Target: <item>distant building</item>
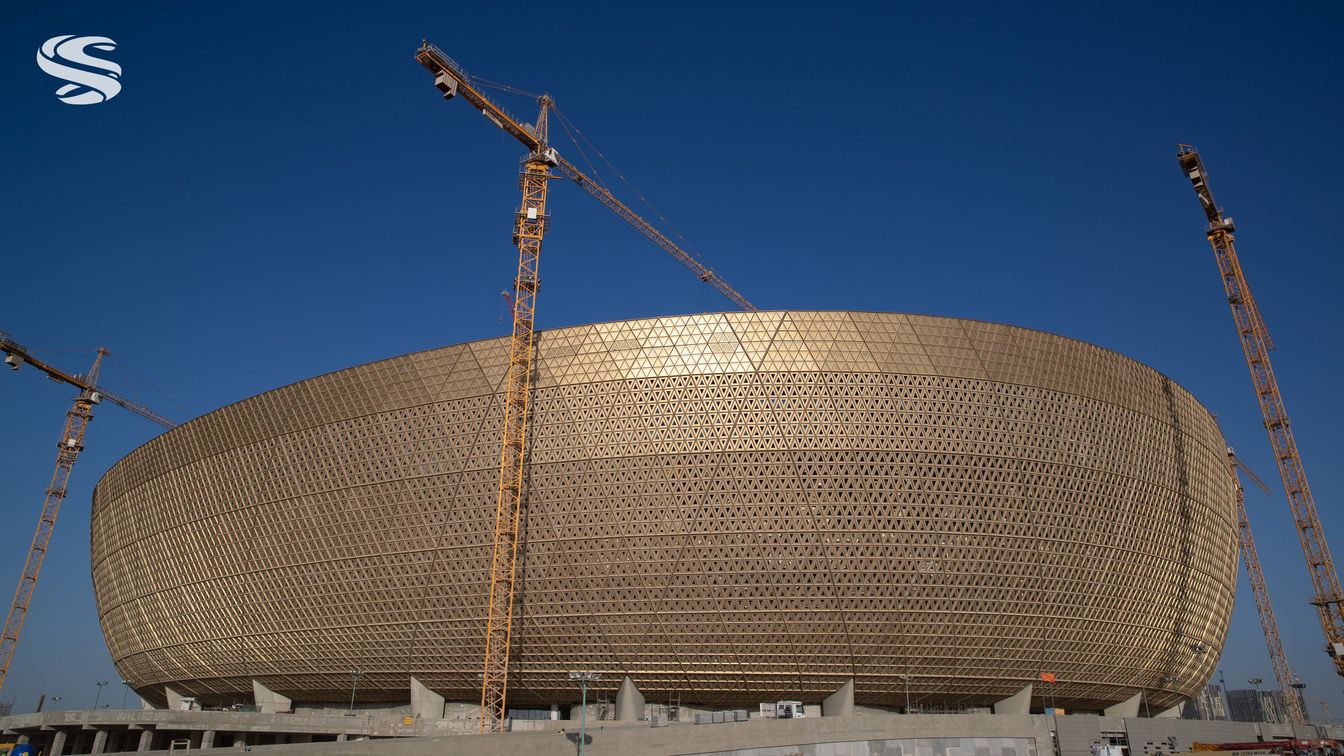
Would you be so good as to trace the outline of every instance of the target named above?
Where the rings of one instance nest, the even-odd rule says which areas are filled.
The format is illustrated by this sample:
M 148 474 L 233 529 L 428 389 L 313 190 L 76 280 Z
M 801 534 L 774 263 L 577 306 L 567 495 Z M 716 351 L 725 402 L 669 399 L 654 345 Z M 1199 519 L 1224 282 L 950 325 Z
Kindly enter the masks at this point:
M 0 701 L 0 717 L 6 717 L 11 714 L 14 703 L 15 702 L 11 699 L 7 701 Z
M 1186 702 L 1182 712 L 1183 718 L 1205 720 L 1225 720 L 1229 718 L 1221 685 L 1212 683 L 1203 688 L 1198 695 Z
M 1226 693 L 1232 721 L 1281 723 L 1285 722 L 1283 701 L 1281 695 L 1278 691 L 1230 690 Z

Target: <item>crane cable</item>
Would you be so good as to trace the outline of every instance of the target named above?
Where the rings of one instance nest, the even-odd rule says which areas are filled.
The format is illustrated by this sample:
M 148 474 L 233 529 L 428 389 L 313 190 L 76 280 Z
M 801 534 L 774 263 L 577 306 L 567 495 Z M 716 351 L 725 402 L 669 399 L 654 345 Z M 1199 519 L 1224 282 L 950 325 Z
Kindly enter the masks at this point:
M 558 117 L 563 129 L 595 174 L 598 173 L 574 137 L 575 132 L 580 137 L 633 194 L 634 193 L 648 210 L 661 220 L 673 233 L 687 250 L 703 267 L 708 268 L 699 252 L 685 237 L 676 226 L 669 221 L 623 174 L 605 155 L 560 109 L 558 105 L 552 104 L 551 109 Z M 603 183 L 598 175 L 598 183 L 610 193 L 609 188 Z
M 112 363 L 119 369 L 142 382 L 180 410 L 188 418 L 192 417 L 192 413 L 187 408 L 166 392 L 137 371 L 132 368 L 125 362 L 117 358 L 114 353 L 108 352 L 107 356 L 111 358 Z M 139 404 L 146 404 L 142 401 L 138 401 Z
M 550 106 L 567 137 L 576 149 L 598 185 L 609 193 L 614 195 L 579 141 L 581 139 L 600 159 L 630 192 L 676 236 L 688 253 L 704 267 L 709 268 L 700 253 L 668 218 L 659 211 L 643 193 L 639 191 L 607 157 L 553 101 Z M 469 77 L 472 83 L 511 94 L 540 99 L 541 95 L 511 86 L 472 75 Z
M 468 77 L 471 83 L 491 88 L 509 93 L 525 96 L 535 99 L 540 97 L 540 94 L 530 92 L 508 85 L 488 80 L 477 76 L 472 75 Z

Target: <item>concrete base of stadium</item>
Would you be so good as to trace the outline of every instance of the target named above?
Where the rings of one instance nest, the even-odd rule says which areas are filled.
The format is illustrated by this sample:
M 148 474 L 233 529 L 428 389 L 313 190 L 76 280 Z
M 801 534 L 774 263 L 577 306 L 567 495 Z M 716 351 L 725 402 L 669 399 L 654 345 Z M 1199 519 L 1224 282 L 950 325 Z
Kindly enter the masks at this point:
M 697 725 L 681 721 L 657 727 L 646 721 L 587 721 L 584 753 L 599 756 L 698 754 L 718 756 L 764 756 L 881 753 L 898 756 L 934 753 L 972 753 L 978 756 L 1090 756 L 1094 745 L 1122 745 L 1130 756 L 1166 756 L 1191 750 L 1195 742 L 1244 742 L 1302 738 L 1344 738 L 1344 727 L 1077 715 L 1060 716 L 1006 714 L 860 715 L 786 720 L 756 719 Z M 319 756 L 385 755 L 390 756 L 438 756 L 449 752 L 466 756 L 516 756 L 571 755 L 578 749 L 578 720 L 518 720 L 507 735 L 477 736 L 475 722 L 366 714 L 352 716 L 220 711 L 105 710 L 20 715 L 0 719 L 6 741 L 30 742 L 43 756 L 129 752 L 158 753 L 191 749 L 228 749 Z

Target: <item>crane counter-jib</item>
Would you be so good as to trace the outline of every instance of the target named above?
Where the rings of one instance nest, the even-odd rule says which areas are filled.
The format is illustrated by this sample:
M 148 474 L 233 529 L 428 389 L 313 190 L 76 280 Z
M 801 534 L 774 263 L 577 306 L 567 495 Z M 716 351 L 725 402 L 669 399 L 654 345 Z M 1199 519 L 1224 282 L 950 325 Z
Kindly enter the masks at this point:
M 447 100 L 460 95 L 480 111 L 497 126 L 510 134 L 532 153 L 540 149 L 544 145 L 531 128 L 520 122 L 482 93 L 471 81 L 469 76 L 450 58 L 435 46 L 425 42 L 416 54 L 417 61 L 436 76 L 435 85 Z

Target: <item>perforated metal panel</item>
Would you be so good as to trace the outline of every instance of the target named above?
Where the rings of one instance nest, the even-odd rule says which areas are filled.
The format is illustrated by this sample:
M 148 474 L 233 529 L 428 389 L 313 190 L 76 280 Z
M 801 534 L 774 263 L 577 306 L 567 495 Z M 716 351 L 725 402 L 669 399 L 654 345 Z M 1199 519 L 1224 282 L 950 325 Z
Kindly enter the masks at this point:
M 1058 681 L 1035 689 L 1065 708 L 1100 708 L 1146 688 L 1155 709 L 1197 692 L 1219 656 L 1232 606 L 1237 553 L 1232 490 L 1222 439 L 1212 418 L 1186 391 L 1144 365 L 1088 344 L 1004 325 L 894 314 L 773 312 L 663 318 L 552 330 L 540 336 L 511 706 L 576 699 L 567 671 L 602 670 L 612 690 L 629 673 L 649 699 L 741 707 L 778 699 L 820 700 L 853 675 L 858 703 L 903 706 L 907 673 L 913 701 L 990 702 L 1053 671 Z M 97 486 L 92 527 L 94 585 L 108 644 L 121 675 L 152 697 L 163 683 L 206 700 L 248 699 L 253 678 L 296 700 L 343 700 L 357 667 L 361 700 L 405 700 L 411 675 L 453 700 L 477 699 L 500 423 L 499 396 L 508 342 L 502 338 L 414 354 L 314 378 L 225 407 L 157 438 L 116 464 Z

